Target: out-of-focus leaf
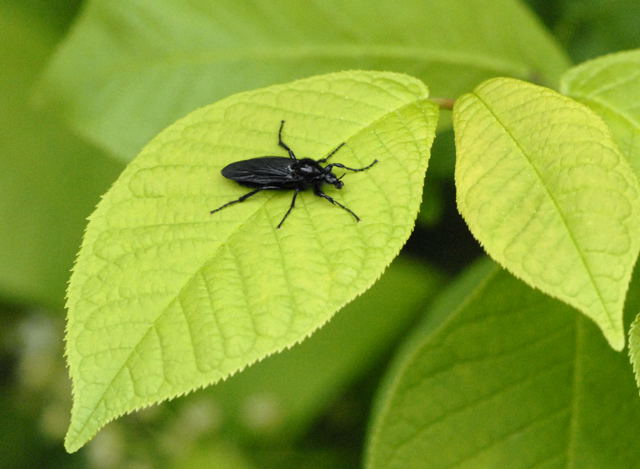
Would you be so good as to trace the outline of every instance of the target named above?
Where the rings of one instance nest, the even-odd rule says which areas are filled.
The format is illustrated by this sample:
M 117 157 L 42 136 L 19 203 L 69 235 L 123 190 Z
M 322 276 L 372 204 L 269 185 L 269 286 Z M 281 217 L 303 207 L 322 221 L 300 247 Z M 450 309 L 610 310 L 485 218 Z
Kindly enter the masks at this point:
M 56 307 L 62 306 L 64 299 L 64 289 L 75 253 L 79 244 L 86 217 L 96 203 L 100 194 L 116 176 L 122 165 L 108 158 L 70 134 L 50 116 L 31 111 L 27 105 L 31 86 L 46 57 L 50 52 L 59 33 L 48 26 L 42 18 L 24 13 L 16 3 L 0 3 L 0 29 L 2 36 L 0 43 L 0 60 L 2 64 L 0 76 L 0 196 L 0 217 L 4 227 L 0 232 L 0 295 L 14 300 L 36 302 Z
M 636 0 L 563 0 L 554 2 L 542 1 L 554 5 L 560 16 L 554 29 L 556 34 L 572 56 L 576 61 L 582 61 L 615 51 L 636 48 L 640 46 L 640 29 L 637 22 L 640 17 L 640 3 Z
M 498 268 L 488 271 L 464 297 L 457 296 L 458 306 L 417 333 L 401 353 L 389 373 L 384 391 L 380 397 L 368 444 L 367 467 L 371 469 L 407 469 L 501 467 L 518 468 L 545 467 L 595 467 L 620 468 L 635 467 L 640 456 L 636 436 L 640 430 L 640 402 L 626 357 L 610 349 L 595 326 L 569 307 L 532 289 Z
M 169 2 L 150 0 L 91 0 L 73 31 L 55 58 L 42 86 L 42 100 L 61 112 L 79 132 L 126 160 L 131 159 L 150 138 L 168 124 L 192 110 L 235 92 L 317 74 L 348 69 L 392 70 L 417 76 L 427 83 L 435 96 L 456 97 L 486 78 L 502 75 L 541 79 L 548 84 L 554 84 L 568 64 L 562 52 L 529 11 L 516 0 L 405 0 L 400 4 L 386 0 L 328 0 L 309 2 L 294 0 L 256 0 L 249 2 L 233 0 L 176 0 Z
M 441 221 L 443 216 L 445 200 L 444 197 L 444 185 L 451 184 L 453 180 L 455 161 L 455 151 L 453 131 L 448 130 L 438 134 L 432 146 L 431 153 L 430 162 L 427 176 L 429 181 L 428 186 L 424 189 L 422 205 L 418 217 L 418 222 L 425 226 L 431 226 L 435 225 Z
M 424 190 L 422 203 L 418 217 L 418 222 L 426 226 L 431 226 L 435 225 L 441 220 L 443 212 L 443 206 L 444 202 L 442 192 L 441 183 L 434 181 Z
M 31 26 L 30 33 L 38 34 L 38 30 L 47 30 L 50 32 L 55 32 L 57 36 L 63 34 L 76 14 L 77 14 L 83 0 L 67 0 L 60 2 L 45 0 L 3 0 L 4 6 L 15 10 L 19 10 L 25 19 L 28 18 Z
M 287 469 L 291 468 L 300 469 L 353 469 L 360 466 L 358 464 L 358 459 L 353 457 L 353 452 L 339 449 L 327 448 L 291 449 L 292 448 L 277 448 L 272 450 L 266 449 L 258 452 L 254 451 L 252 453 L 258 469 Z
M 2 443 L 0 447 L 0 455 L 2 467 L 10 468 L 19 467 L 27 467 L 32 460 L 29 446 L 32 442 L 33 435 L 32 428 L 32 421 L 15 404 L 19 401 L 20 397 L 16 393 L 8 392 L 6 388 L 2 387 L 0 398 L 0 436 Z
M 259 468 L 251 462 L 252 457 L 240 448 L 228 441 L 217 441 L 198 444 L 188 450 L 187 453 L 174 458 L 168 466 L 173 469 L 256 469 Z

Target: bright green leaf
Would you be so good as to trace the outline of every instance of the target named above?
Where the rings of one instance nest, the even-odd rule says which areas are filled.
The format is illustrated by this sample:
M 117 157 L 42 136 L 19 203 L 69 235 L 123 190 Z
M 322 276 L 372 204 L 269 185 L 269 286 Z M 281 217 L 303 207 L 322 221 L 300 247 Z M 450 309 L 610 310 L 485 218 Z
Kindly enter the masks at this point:
M 0 216 L 4 226 L 0 231 L 0 295 L 14 301 L 37 303 L 61 309 L 64 302 L 64 292 L 71 266 L 80 241 L 86 217 L 97 202 L 99 196 L 116 177 L 122 166 L 72 135 L 51 116 L 31 110 L 28 105 L 31 86 L 47 56 L 52 50 L 60 33 L 51 27 L 49 22 L 54 22 L 46 10 L 27 14 L 17 2 L 0 2 L 0 29 L 2 36 L 0 43 L 0 59 L 2 63 L 0 78 Z
M 423 328 L 415 335 L 388 374 L 368 443 L 367 460 L 369 469 L 502 468 L 563 467 L 624 468 L 636 466 L 640 456 L 637 446 L 637 435 L 640 431 L 640 404 L 627 359 L 609 348 L 594 325 L 569 307 L 527 286 L 495 267 L 478 279 L 475 288 L 467 289 L 466 295 L 457 295 L 458 306 L 449 309 L 440 321 Z
M 424 176 L 437 120 L 438 107 L 427 100 L 428 90 L 421 82 L 405 75 L 377 72 L 343 72 L 239 94 L 198 110 L 166 129 L 144 148 L 101 201 L 90 221 L 69 287 L 67 353 L 74 389 L 74 403 L 66 447 L 72 452 L 90 439 L 101 426 L 119 415 L 213 383 L 270 354 L 299 342 L 327 321 L 333 313 L 372 285 L 409 237 L 419 207 Z M 218 173 L 228 163 L 245 158 L 283 153 L 276 143 L 279 120 L 286 119 L 284 139 L 300 156 L 321 157 L 342 142 L 347 144 L 333 159 L 355 167 L 380 160 L 370 171 L 347 174 L 343 190 L 329 192 L 360 215 L 362 222 L 357 224 L 349 214 L 308 192 L 298 197 L 297 206 L 281 230 L 274 229 L 290 204 L 291 193 L 264 193 L 210 216 L 209 210 L 248 192 Z
M 169 2 L 150 0 L 89 1 L 82 16 L 54 60 L 43 84 L 41 98 L 58 111 L 83 135 L 127 160 L 137 153 L 144 143 L 168 124 L 194 109 L 233 93 L 316 74 L 352 69 L 391 70 L 410 74 L 426 81 L 435 96 L 456 97 L 485 79 L 498 75 L 526 78 L 534 76 L 549 84 L 555 84 L 568 63 L 562 52 L 529 12 L 515 0 L 406 0 L 401 3 L 361 0 L 328 0 L 309 2 L 294 0 L 256 0 L 249 2 L 233 0 L 176 0 Z
M 440 274 L 401 257 L 394 261 L 382 277 L 370 290 L 340 311 L 329 323 L 308 339 L 289 350 L 267 358 L 249 369 L 210 389 L 211 396 L 219 405 L 227 429 L 230 424 L 260 435 L 288 438 L 305 430 L 309 422 L 347 385 L 360 377 L 378 363 L 393 342 L 409 325 L 442 283 Z M 254 416 L 251 410 L 259 405 L 266 417 Z
M 638 50 L 608 55 L 582 64 L 570 70 L 563 76 L 561 84 L 562 92 L 586 104 L 603 118 L 610 129 L 619 148 L 634 169 L 637 176 L 640 176 L 640 50 Z
M 621 350 L 624 344 L 622 313 L 627 288 L 640 247 L 640 188 L 631 168 L 619 152 L 602 120 L 585 106 L 548 89 L 511 79 L 494 79 L 480 85 L 474 92 L 459 99 L 454 110 L 457 156 L 455 175 L 458 207 L 473 233 L 492 257 L 518 277 L 540 290 L 577 308 L 597 323 L 614 349 Z

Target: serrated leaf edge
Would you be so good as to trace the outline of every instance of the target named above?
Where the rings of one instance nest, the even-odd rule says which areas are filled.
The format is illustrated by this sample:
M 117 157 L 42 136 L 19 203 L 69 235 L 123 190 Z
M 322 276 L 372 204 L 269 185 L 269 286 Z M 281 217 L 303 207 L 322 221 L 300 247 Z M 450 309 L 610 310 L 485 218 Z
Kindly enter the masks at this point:
M 93 432 L 89 437 L 82 439 L 82 443 L 78 444 L 76 441 L 86 427 L 96 409 L 97 405 L 102 402 L 107 391 L 124 367 L 124 365 L 115 373 L 108 385 L 104 387 L 104 391 L 80 429 L 76 431 L 76 435 L 72 438 L 69 431 L 70 427 L 65 437 L 65 448 L 67 452 L 72 453 L 78 450 L 98 432 L 103 427 L 114 420 L 122 416 L 141 410 L 168 400 L 174 399 L 204 388 L 216 383 L 223 381 L 252 365 L 274 354 L 291 348 L 307 338 L 328 322 L 335 314 L 339 310 L 359 296 L 371 287 L 382 275 L 386 270 L 392 261 L 399 253 L 401 249 L 415 227 L 415 221 L 417 217 L 420 200 L 418 200 L 414 216 L 413 221 L 410 225 L 404 241 L 397 249 L 388 263 L 369 284 L 368 286 L 358 293 L 352 298 L 336 309 L 335 313 L 329 316 L 326 320 L 310 331 L 304 336 L 289 344 L 285 344 L 283 348 L 268 353 L 224 377 L 210 382 L 206 382 L 187 391 L 180 392 L 161 399 L 155 400 L 146 405 L 140 406 L 118 414 L 108 419 Z M 438 116 L 438 107 L 428 99 L 429 90 L 427 86 L 417 79 L 413 79 L 422 85 L 424 94 L 412 101 L 390 110 L 361 129 L 356 133 L 349 138 L 351 138 L 385 118 L 407 107 L 413 106 L 417 103 L 426 103 L 431 106 L 435 112 L 433 125 L 435 138 L 435 128 L 437 124 Z M 67 368 L 71 371 L 69 360 L 69 350 L 68 331 L 70 320 L 68 315 L 65 330 L 65 353 Z M 74 379 L 70 372 L 73 401 L 76 402 L 76 387 Z M 248 218 L 254 217 L 264 204 L 257 207 L 256 209 Z M 73 270 L 75 270 L 78 258 L 82 250 L 82 247 L 78 252 Z M 426 155 L 427 161 L 425 167 L 427 169 L 430 156 L 430 150 Z M 186 284 L 177 292 L 176 297 L 178 297 L 186 286 Z M 424 178 L 421 181 L 420 193 L 422 193 L 424 185 Z M 69 306 L 69 287 L 67 290 L 67 309 Z M 205 266 L 205 261 L 195 272 L 197 273 Z M 164 310 L 163 308 L 154 321 L 160 318 Z M 408 76 L 402 74 L 391 72 L 390 75 Z M 302 79 L 289 83 L 294 84 L 308 79 Z M 266 197 L 264 203 L 267 203 L 271 197 Z M 130 354 L 124 362 L 125 364 L 132 354 Z M 432 143 L 434 138 L 431 138 L 429 149 Z M 102 200 L 103 196 L 97 206 L 98 208 Z M 93 214 L 88 217 L 90 221 Z M 247 93 L 252 93 L 255 91 L 248 91 Z M 147 332 L 141 336 L 146 336 Z M 237 96 L 245 93 L 239 93 Z M 88 227 L 85 230 L 85 236 Z M 73 413 L 71 421 L 73 422 Z M 323 75 L 329 76 L 334 74 Z

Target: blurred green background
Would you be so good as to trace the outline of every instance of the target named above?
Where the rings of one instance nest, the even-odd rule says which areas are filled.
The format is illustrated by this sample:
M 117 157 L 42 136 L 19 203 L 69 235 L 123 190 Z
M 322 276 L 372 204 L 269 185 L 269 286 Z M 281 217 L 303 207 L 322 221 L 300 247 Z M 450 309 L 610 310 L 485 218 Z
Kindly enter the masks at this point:
M 106 427 L 88 446 L 72 456 L 64 453 L 62 442 L 68 421 L 71 397 L 63 356 L 64 289 L 88 214 L 122 169 L 123 162 L 74 134 L 51 108 L 43 110 L 33 106 L 33 90 L 50 57 L 83 6 L 81 0 L 0 0 L 0 213 L 3 226 L 0 237 L 0 466 L 11 468 L 53 467 L 68 468 L 170 467 L 183 468 L 350 468 L 359 466 L 372 397 L 394 349 L 447 278 L 452 276 L 482 253 L 456 212 L 452 182 L 453 154 L 452 131 L 443 131 L 436 140 L 428 177 L 431 190 L 426 192 L 418 226 L 402 255 L 372 290 L 341 311 L 329 325 L 300 346 L 268 359 L 223 384 L 126 417 Z M 636 0 L 528 0 L 528 4 L 575 63 L 610 52 L 640 47 L 640 3 Z

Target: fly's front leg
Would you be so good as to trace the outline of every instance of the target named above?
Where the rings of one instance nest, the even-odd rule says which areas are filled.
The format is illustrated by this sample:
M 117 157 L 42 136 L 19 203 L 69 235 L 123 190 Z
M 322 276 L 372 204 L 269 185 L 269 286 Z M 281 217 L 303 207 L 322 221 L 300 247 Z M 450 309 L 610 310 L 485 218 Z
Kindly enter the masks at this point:
M 356 220 L 358 223 L 361 219 L 351 210 L 350 209 L 323 192 L 322 192 L 321 188 L 316 186 L 314 189 L 314 193 L 318 196 L 323 198 L 327 200 L 331 203 L 338 206 L 339 207 L 351 214 Z
M 322 163 L 326 162 L 329 158 L 330 158 L 340 149 L 345 145 L 345 142 L 344 142 L 340 144 L 334 149 L 324 158 L 317 160 L 317 162 Z
M 282 141 L 282 133 L 285 122 L 285 120 L 281 120 L 280 128 L 278 133 L 279 145 L 287 151 L 291 159 L 295 160 L 297 159 L 292 149 Z
M 333 163 L 326 166 L 325 168 L 331 168 L 336 167 L 344 169 L 355 172 L 364 171 L 369 169 L 373 166 L 378 162 L 378 160 L 374 160 L 373 162 L 365 167 L 361 168 L 352 168 L 348 167 L 343 164 L 339 163 Z
M 280 222 L 277 226 L 277 229 L 280 229 L 284 222 L 287 218 L 295 206 L 296 199 L 300 190 L 296 189 L 293 195 L 290 206 L 289 208 Z

